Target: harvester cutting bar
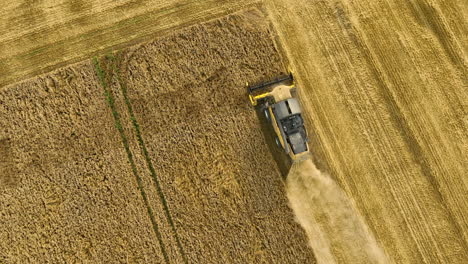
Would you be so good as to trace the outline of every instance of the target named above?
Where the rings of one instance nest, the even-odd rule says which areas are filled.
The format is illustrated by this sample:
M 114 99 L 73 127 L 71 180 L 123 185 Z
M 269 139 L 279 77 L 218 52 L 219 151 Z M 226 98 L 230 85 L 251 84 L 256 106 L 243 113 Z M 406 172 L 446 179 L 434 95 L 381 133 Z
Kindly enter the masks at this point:
M 294 79 L 292 73 L 287 74 L 289 75 L 283 75 L 276 78 L 267 82 L 261 83 L 257 85 L 249 86 L 247 88 L 249 93 L 251 93 L 257 90 L 259 90 L 272 85 L 286 81 L 293 81 Z

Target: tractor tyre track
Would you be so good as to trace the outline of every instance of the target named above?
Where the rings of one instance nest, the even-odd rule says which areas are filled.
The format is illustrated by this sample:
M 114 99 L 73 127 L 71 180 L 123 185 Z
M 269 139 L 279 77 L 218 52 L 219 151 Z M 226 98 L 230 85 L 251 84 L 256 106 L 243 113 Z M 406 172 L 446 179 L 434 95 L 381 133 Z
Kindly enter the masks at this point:
M 153 229 L 156 235 L 160 245 L 162 253 L 164 257 L 166 263 L 169 263 L 169 259 L 162 238 L 161 233 L 159 229 L 152 210 L 149 204 L 148 199 L 143 187 L 142 180 L 138 173 L 133 157 L 133 155 L 129 147 L 128 141 L 123 129 L 120 119 L 119 114 L 116 110 L 114 98 L 111 92 L 110 93 L 108 82 L 109 82 L 108 78 L 112 79 L 114 73 L 114 69 L 106 70 L 112 74 L 107 74 L 101 67 L 99 62 L 96 56 L 93 60 L 95 67 L 96 73 L 99 79 L 101 85 L 104 90 L 105 95 L 115 121 L 115 126 L 119 133 L 130 163 L 133 173 L 137 181 L 139 191 L 143 199 L 148 212 L 148 215 L 151 221 Z M 113 58 L 106 58 L 110 63 L 113 68 Z
M 119 56 L 117 54 L 117 58 L 112 57 L 115 61 L 112 65 L 112 70 L 115 74 L 121 92 L 124 98 L 125 104 L 130 117 L 131 122 L 136 133 L 138 143 L 141 149 L 142 154 L 144 155 L 148 170 L 149 170 L 155 187 L 157 192 L 165 214 L 167 220 L 172 230 L 171 230 L 176 240 L 177 246 L 184 261 L 184 263 L 188 263 L 188 260 L 179 237 L 166 199 L 160 183 L 151 160 L 143 138 L 140 130 L 140 126 L 134 114 L 132 106 L 127 95 L 127 86 L 120 76 L 120 69 L 121 65 Z

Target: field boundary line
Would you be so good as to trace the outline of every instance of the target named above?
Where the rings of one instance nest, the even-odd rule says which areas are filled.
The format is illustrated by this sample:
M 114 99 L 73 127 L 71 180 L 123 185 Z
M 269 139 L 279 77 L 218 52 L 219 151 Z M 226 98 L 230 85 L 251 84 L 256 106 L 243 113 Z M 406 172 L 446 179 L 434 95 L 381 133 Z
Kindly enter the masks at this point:
M 103 87 L 108 104 L 111 109 L 115 123 L 115 126 L 119 133 L 123 144 L 134 175 L 137 181 L 138 188 L 143 199 L 154 230 L 160 245 L 162 253 L 164 257 L 166 263 L 170 263 L 168 257 L 159 228 L 154 216 L 153 211 L 149 205 L 149 202 L 146 194 L 144 190 L 142 180 L 138 173 L 132 153 L 128 144 L 128 140 L 125 134 L 120 120 L 120 116 L 116 109 L 114 99 L 108 85 L 106 81 L 106 73 L 101 67 L 97 58 L 98 57 L 94 57 L 93 60 L 96 72 L 101 85 Z M 112 74 L 110 76 L 112 79 Z
M 171 214 L 164 194 L 161 185 L 157 176 L 148 151 L 144 142 L 138 122 L 134 114 L 132 106 L 128 97 L 126 84 L 123 81 L 120 76 L 120 65 L 113 64 L 113 67 L 115 67 L 117 80 L 124 98 L 125 103 L 127 107 L 133 127 L 134 127 L 139 145 L 144 156 L 153 181 L 154 183 L 164 210 L 167 220 L 170 225 L 176 241 L 179 250 L 185 263 L 188 263 L 188 260 L 182 245 L 179 237 Z

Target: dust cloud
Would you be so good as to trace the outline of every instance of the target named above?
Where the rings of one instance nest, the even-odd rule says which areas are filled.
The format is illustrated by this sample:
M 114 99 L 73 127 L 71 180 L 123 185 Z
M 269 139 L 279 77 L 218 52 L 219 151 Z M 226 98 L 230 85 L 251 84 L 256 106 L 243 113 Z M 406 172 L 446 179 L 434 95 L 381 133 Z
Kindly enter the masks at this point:
M 378 244 L 359 214 L 345 194 L 331 177 L 319 171 L 310 158 L 293 164 L 287 179 L 287 193 L 290 205 L 294 212 L 297 220 L 306 232 L 317 259 L 318 263 L 389 263 L 388 258 Z

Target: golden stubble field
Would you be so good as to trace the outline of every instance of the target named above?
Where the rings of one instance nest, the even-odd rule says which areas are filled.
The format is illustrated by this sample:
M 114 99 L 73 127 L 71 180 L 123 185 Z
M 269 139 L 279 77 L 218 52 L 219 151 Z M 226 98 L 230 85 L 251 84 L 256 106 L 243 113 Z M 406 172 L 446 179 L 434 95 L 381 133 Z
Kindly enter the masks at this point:
M 300 86 L 299 95 L 306 112 L 314 158 L 319 168 L 333 176 L 352 200 L 389 257 L 396 263 L 465 263 L 467 259 L 467 151 L 468 101 L 466 89 L 468 25 L 464 18 L 464 3 L 458 0 L 448 1 L 417 0 L 404 2 L 388 1 L 307 1 L 269 0 L 262 3 L 275 27 L 281 60 L 276 52 L 269 64 L 242 71 L 246 75 L 234 74 L 228 63 L 211 81 L 218 84 L 226 79 L 231 82 L 227 88 L 239 88 L 244 82 L 263 77 L 289 65 L 295 72 Z M 0 168 L 2 188 L 0 214 L 9 231 L 1 234 L 2 241 L 18 241 L 13 244 L 1 244 L 3 252 L 25 259 L 49 255 L 52 262 L 75 257 L 84 259 L 102 254 L 100 259 L 117 258 L 123 262 L 145 262 L 145 256 L 159 255 L 155 262 L 163 261 L 160 247 L 152 224 L 120 134 L 105 98 L 93 64 L 88 61 L 18 84 L 12 83 L 67 64 L 170 33 L 174 29 L 259 4 L 251 1 L 163 1 L 79 2 L 73 7 L 63 1 L 36 1 L 22 6 L 8 1 L 0 11 L 0 70 L 1 102 Z M 190 172 L 206 174 L 215 168 L 198 168 L 185 159 L 186 151 L 175 154 L 176 144 L 201 146 L 203 140 L 198 138 L 203 129 L 198 126 L 186 135 L 181 117 L 156 107 L 179 96 L 191 104 L 176 104 L 178 113 L 191 112 L 190 107 L 206 108 L 187 83 L 201 85 L 201 91 L 208 89 L 201 82 L 213 74 L 192 79 L 183 86 L 172 77 L 154 70 L 179 57 L 176 46 L 172 58 L 160 58 L 158 66 L 140 53 L 155 54 L 156 46 L 140 49 L 133 47 L 123 52 L 109 63 L 101 61 L 109 72 L 117 65 L 128 88 L 128 94 L 155 172 L 177 173 L 167 165 L 168 153 L 185 167 L 179 171 L 183 180 L 171 182 L 165 190 L 168 205 L 181 203 L 187 196 L 175 192 L 174 185 L 204 198 L 193 208 L 207 208 L 205 204 L 216 204 L 200 182 L 203 176 L 193 182 L 198 189 L 189 188 Z M 147 161 L 143 154 L 118 84 L 109 86 L 115 95 L 116 108 L 123 120 L 122 129 L 129 141 L 129 150 L 134 153 L 135 167 L 148 189 L 155 188 Z M 155 206 L 160 198 L 149 190 L 147 199 L 162 230 L 161 239 L 167 243 L 169 255 L 176 261 L 182 260 L 162 205 Z M 269 150 L 261 150 L 264 138 L 252 130 L 249 139 L 238 136 L 226 139 L 257 141 L 252 152 L 266 151 L 256 160 L 250 157 L 246 165 L 266 163 L 266 167 L 274 166 Z M 289 221 L 298 245 L 274 257 L 313 258 L 307 250 L 305 236 Z M 228 181 L 215 184 L 243 191 L 246 196 L 282 188 L 278 181 L 269 186 L 250 178 L 249 186 L 238 187 Z M 239 217 L 241 213 L 228 211 L 244 205 L 244 212 L 253 213 L 265 206 L 243 197 L 237 205 L 221 203 L 222 213 Z M 168 138 L 160 142 L 153 133 L 167 133 L 171 128 L 178 132 L 182 140 Z M 253 232 L 249 241 L 272 241 L 271 234 L 262 238 L 259 232 Z M 265 247 L 260 242 L 251 259 L 263 259 Z M 289 214 L 283 193 L 277 202 L 282 214 Z M 94 230 L 107 230 L 97 243 L 89 239 Z M 223 252 L 210 249 L 213 260 L 224 260 Z M 228 156 L 217 155 L 217 165 L 224 169 Z M 269 223 L 263 218 L 243 219 L 251 224 Z M 206 64 L 184 69 L 193 75 L 201 70 Z M 209 101 L 212 107 L 220 97 L 232 98 L 222 93 L 216 94 Z M 238 104 L 219 105 L 239 114 Z M 180 125 L 168 128 L 160 115 Z M 237 175 L 240 164 L 221 175 Z M 190 245 L 186 251 L 202 252 L 202 246 Z M 174 225 L 179 226 L 180 212 L 173 211 Z M 239 147 L 216 134 L 228 148 Z M 160 93 L 147 86 L 161 87 L 159 81 L 167 85 Z M 81 82 L 80 89 L 69 88 L 71 81 Z M 67 176 L 70 172 L 87 180 L 79 181 Z M 221 127 L 210 127 L 214 133 L 226 133 Z M 201 224 L 192 230 L 211 232 Z M 279 69 L 271 63 L 276 60 L 284 61 Z M 55 229 L 42 225 L 45 221 L 61 228 Z M 217 216 L 214 227 L 227 217 Z M 184 244 L 186 232 L 182 228 L 180 239 Z M 189 92 L 180 96 L 173 87 Z M 60 252 L 59 245 L 74 249 Z M 135 52 L 143 58 L 132 58 L 130 52 Z M 235 125 L 237 118 L 225 113 Z M 8 212 L 17 212 L 16 217 L 8 217 Z M 204 61 L 216 58 L 204 55 Z M 138 72 L 135 77 L 127 75 L 133 71 Z M 197 111 L 211 116 L 211 111 Z M 36 197 L 43 197 L 42 207 Z M 20 190 L 23 196 L 11 195 Z M 158 73 L 160 81 L 151 78 Z M 230 54 L 239 62 L 238 54 Z M 174 66 L 167 70 L 174 75 Z M 55 187 L 62 184 L 72 188 Z M 291 240 L 280 238 L 284 244 Z M 60 94 L 49 95 L 52 90 Z
M 463 16 L 463 1 L 317 1 L 312 4 L 308 1 L 277 1 L 266 2 L 282 44 L 302 87 L 299 91 L 304 106 L 315 152 L 314 159 L 322 170 L 332 175 L 351 198 L 390 257 L 397 263 L 465 263 L 468 259 L 468 221 L 467 217 L 468 205 L 467 170 L 468 158 L 468 107 L 467 78 L 466 38 L 468 31 L 467 23 Z

